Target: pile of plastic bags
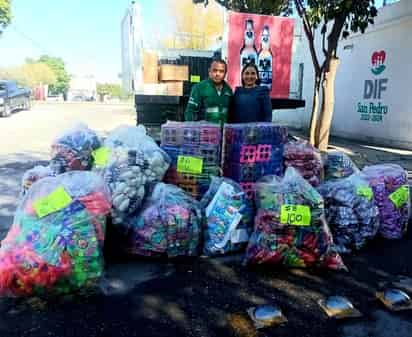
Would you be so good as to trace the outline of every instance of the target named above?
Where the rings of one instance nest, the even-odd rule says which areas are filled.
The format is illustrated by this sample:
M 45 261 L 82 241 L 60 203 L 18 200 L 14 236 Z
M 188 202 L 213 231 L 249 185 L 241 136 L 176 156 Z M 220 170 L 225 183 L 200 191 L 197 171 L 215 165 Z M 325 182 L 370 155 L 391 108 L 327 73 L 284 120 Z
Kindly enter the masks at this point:
M 46 177 L 32 186 L 22 200 L 18 208 L 12 225 L 5 239 L 1 242 L 0 255 L 0 295 L 16 296 L 47 295 L 66 293 L 79 290 L 86 290 L 95 286 L 103 271 L 103 261 L 102 250 L 105 237 L 106 216 L 110 212 L 111 204 L 109 193 L 101 177 L 91 172 L 81 172 L 77 171 L 63 174 L 56 177 Z
M 90 170 L 93 164 L 92 155 L 93 151 L 100 147 L 100 141 L 96 133 L 83 124 L 79 124 L 63 133 L 62 135 L 56 138 L 52 144 L 51 151 L 51 156 L 50 167 L 57 175 L 68 171 L 79 170 Z
M 323 166 L 321 156 L 319 151 L 309 143 L 305 141 L 297 141 L 295 142 L 290 142 L 285 145 L 284 152 L 284 162 L 286 167 L 292 167 L 296 169 L 300 174 L 304 178 L 313 186 L 315 187 L 320 184 L 323 171 Z
M 199 244 L 201 232 L 201 226 L 202 216 L 199 202 L 194 199 L 177 186 L 161 183 L 157 183 L 149 194 L 142 207 L 142 209 L 133 216 L 128 218 L 124 229 L 125 241 L 121 246 L 127 253 L 131 254 L 147 256 L 158 256 L 165 255 L 169 257 L 186 256 L 194 256 L 198 255 Z
M 325 220 L 323 197 L 292 168 L 288 168 L 283 178 L 275 176 L 267 176 L 257 183 L 256 190 L 256 205 L 258 209 L 255 221 L 255 229 L 250 239 L 246 254 L 246 264 L 280 264 L 290 267 L 301 267 L 318 266 L 333 269 L 345 269 L 343 262 L 334 247 L 332 235 Z
M 375 202 L 379 209 L 380 223 L 379 233 L 386 239 L 400 239 L 406 232 L 410 214 L 410 201 L 408 180 L 407 173 L 401 166 L 394 164 L 380 164 L 382 165 L 367 166 L 362 170 L 362 174 L 368 181 L 373 190 Z
M 348 177 L 353 174 L 360 171 L 350 158 L 345 153 L 338 151 L 329 151 L 326 155 L 324 160 L 325 180 L 338 179 Z
M 349 252 L 353 249 L 360 249 L 371 239 L 375 237 L 379 228 L 379 212 L 373 197 L 373 191 L 368 182 L 357 173 L 347 178 L 326 182 L 318 188 L 325 201 L 327 220 L 333 234 L 334 240 L 338 247 L 340 252 Z
M 203 253 L 207 256 L 212 256 L 242 250 L 247 243 L 253 227 L 253 207 L 250 200 L 246 196 L 239 184 L 227 178 L 213 177 L 209 189 L 200 202 L 202 209 L 205 209 L 204 244 Z
M 147 184 L 161 181 L 169 166 L 170 160 L 166 153 L 160 149 L 153 139 L 147 135 L 144 127 L 121 126 L 112 131 L 108 136 L 104 143 L 103 147 L 94 152 L 95 164 L 95 169 L 103 174 L 105 180 L 109 187 L 113 202 L 112 220 L 114 224 L 119 224 L 123 223 L 126 217 L 134 213 L 139 209 L 146 194 L 146 188 Z

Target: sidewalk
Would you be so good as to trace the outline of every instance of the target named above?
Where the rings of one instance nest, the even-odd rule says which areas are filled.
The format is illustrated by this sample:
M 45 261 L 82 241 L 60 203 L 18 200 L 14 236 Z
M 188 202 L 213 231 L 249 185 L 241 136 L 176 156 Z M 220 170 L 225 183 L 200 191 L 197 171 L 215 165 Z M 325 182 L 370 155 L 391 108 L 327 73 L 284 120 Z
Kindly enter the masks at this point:
M 329 148 L 338 150 L 343 152 L 350 156 L 350 157 L 361 170 L 364 166 L 377 164 L 388 163 L 398 164 L 408 171 L 410 180 L 412 177 L 412 150 L 404 150 L 400 149 L 376 146 L 363 142 L 359 142 L 338 137 L 331 137 Z M 307 135 L 300 131 L 292 130 L 289 132 L 294 136 L 305 139 L 307 139 Z

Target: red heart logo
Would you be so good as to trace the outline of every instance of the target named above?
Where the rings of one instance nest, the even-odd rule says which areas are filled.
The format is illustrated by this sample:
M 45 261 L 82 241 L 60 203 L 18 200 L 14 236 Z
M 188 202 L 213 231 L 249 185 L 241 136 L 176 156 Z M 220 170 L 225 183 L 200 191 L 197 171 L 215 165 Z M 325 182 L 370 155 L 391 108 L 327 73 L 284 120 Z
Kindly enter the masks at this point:
M 379 66 L 383 64 L 384 64 L 386 57 L 386 52 L 382 50 L 383 51 L 375 51 L 372 55 L 372 60 L 371 58 L 372 64 L 372 66 L 375 67 Z

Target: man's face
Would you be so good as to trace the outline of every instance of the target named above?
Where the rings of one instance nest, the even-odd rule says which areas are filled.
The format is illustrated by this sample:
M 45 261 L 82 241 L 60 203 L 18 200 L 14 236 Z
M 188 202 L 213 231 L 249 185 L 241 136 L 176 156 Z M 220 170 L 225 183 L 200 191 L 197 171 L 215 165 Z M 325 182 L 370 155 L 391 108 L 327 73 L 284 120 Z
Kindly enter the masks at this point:
M 209 77 L 214 83 L 214 84 L 218 85 L 222 83 L 226 74 L 226 72 L 225 65 L 221 63 L 215 62 L 213 62 L 210 67 L 209 72 Z

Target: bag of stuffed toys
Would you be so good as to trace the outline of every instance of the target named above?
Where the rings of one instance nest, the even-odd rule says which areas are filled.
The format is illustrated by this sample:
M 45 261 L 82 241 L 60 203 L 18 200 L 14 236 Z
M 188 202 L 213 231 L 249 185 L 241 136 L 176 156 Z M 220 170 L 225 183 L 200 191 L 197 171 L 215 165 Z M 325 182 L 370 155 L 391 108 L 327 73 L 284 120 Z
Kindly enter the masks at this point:
M 410 214 L 410 197 L 407 172 L 401 166 L 394 164 L 382 164 L 380 165 L 367 166 L 362 170 L 362 174 L 369 183 L 374 193 L 374 200 L 379 209 L 380 225 L 379 232 L 381 236 L 387 239 L 400 239 L 406 232 Z
M 284 150 L 284 162 L 286 167 L 292 167 L 296 169 L 302 177 L 306 179 L 311 185 L 315 187 L 320 184 L 323 173 L 323 165 L 320 153 L 318 150 L 309 143 L 305 141 L 293 141 L 286 144 Z
M 95 170 L 102 173 L 111 193 L 113 203 L 112 220 L 113 224 L 121 224 L 125 221 L 126 217 L 134 213 L 139 209 L 146 194 L 146 185 L 150 183 L 161 181 L 169 166 L 170 160 L 166 153 L 160 149 L 153 139 L 146 135 L 145 127 L 121 126 L 112 131 L 104 142 L 104 146 L 93 152 Z
M 22 178 L 21 187 L 21 191 L 20 196 L 24 196 L 32 185 L 37 181 L 43 178 L 51 176 L 54 176 L 54 173 L 50 166 L 45 167 L 45 166 L 38 165 L 30 169 L 25 172 Z
M 92 167 L 92 152 L 101 146 L 100 141 L 96 133 L 83 124 L 79 124 L 68 130 L 54 140 L 51 147 L 51 157 L 50 166 L 57 175 L 68 171 L 79 170 L 90 170 Z
M 239 184 L 227 178 L 216 177 L 212 177 L 211 184 L 207 192 L 200 201 L 202 207 L 205 211 L 204 238 L 204 244 L 203 253 L 207 256 L 219 255 L 244 249 L 253 228 L 253 207 L 250 201 L 245 194 Z
M 357 173 L 347 178 L 327 182 L 321 185 L 318 190 L 324 199 L 326 208 L 326 217 L 333 234 L 334 240 L 340 252 L 349 252 L 354 249 L 357 250 L 363 247 L 367 242 L 375 237 L 379 228 L 379 213 L 378 208 L 375 204 L 373 196 L 373 191 L 368 182 Z
M 349 156 L 342 152 L 333 150 L 326 153 L 325 155 L 324 162 L 325 180 L 338 179 L 348 177 L 353 174 L 359 172 L 359 170 L 357 167 L 349 157 Z
M 111 208 L 111 202 L 108 190 L 101 177 L 91 172 L 76 171 L 65 173 L 56 177 L 46 177 L 34 184 L 23 198 L 16 212 L 14 221 L 5 239 L 1 242 L 0 253 L 0 295 L 7 296 L 45 296 L 68 293 L 75 291 L 87 291 L 96 286 L 103 272 L 103 257 L 102 252 L 105 236 L 106 217 Z
M 246 254 L 246 264 L 260 264 L 283 265 L 289 267 L 307 267 L 318 266 L 337 270 L 346 268 L 334 247 L 332 235 L 325 219 L 323 198 L 307 181 L 302 178 L 294 168 L 288 167 L 283 178 L 275 176 L 267 176 L 257 183 L 256 190 L 256 198 L 257 214 L 255 220 L 255 229 L 250 239 Z
M 148 196 L 143 205 L 141 210 L 137 212 L 134 216 L 128 217 L 123 230 L 123 242 L 122 247 L 127 253 L 135 255 L 152 256 L 156 257 L 161 256 L 173 257 L 182 256 L 194 256 L 198 255 L 198 251 L 201 231 L 201 226 L 202 216 L 199 202 L 194 199 L 177 186 L 161 183 L 157 183 L 148 194 Z

